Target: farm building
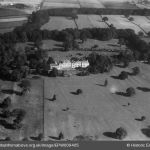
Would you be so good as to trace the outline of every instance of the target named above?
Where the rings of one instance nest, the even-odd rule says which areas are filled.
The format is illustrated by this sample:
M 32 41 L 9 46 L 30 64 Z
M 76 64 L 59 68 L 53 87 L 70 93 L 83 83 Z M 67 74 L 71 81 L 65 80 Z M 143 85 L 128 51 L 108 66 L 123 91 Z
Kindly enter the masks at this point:
M 63 70 L 74 69 L 80 67 L 85 68 L 89 66 L 89 64 L 88 60 L 79 61 L 75 61 L 65 60 L 54 64 L 50 64 L 50 70 L 54 68 L 58 69 L 59 70 Z

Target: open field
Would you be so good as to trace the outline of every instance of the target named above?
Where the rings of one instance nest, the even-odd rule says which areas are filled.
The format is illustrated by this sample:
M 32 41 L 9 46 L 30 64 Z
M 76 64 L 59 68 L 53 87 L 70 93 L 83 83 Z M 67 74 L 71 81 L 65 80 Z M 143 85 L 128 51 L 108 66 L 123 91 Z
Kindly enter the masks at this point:
M 43 30 L 45 29 L 50 30 L 62 30 L 68 28 L 76 28 L 76 26 L 74 20 L 70 18 L 64 17 L 55 17 L 51 16 L 49 22 L 45 24 L 40 28 Z
M 133 22 L 140 26 L 144 31 L 148 33 L 149 31 L 150 33 L 150 20 L 144 16 L 130 16 L 134 18 L 134 21 Z
M 18 108 L 23 109 L 26 111 L 26 115 L 22 123 L 23 125 L 21 129 L 17 130 L 7 129 L 0 125 L 0 139 L 4 139 L 6 137 L 10 137 L 12 141 L 13 140 L 21 140 L 24 138 L 28 138 L 31 136 L 37 136 L 38 134 L 43 132 L 43 80 L 40 80 L 30 79 L 31 84 L 31 88 L 30 93 L 28 93 L 23 96 L 16 94 L 17 91 L 17 93 L 21 92 L 22 88 L 21 90 L 20 87 L 18 87 L 17 83 L 10 82 L 6 81 L 0 81 L 1 86 L 1 90 L 2 90 L 0 94 L 1 101 L 5 98 L 9 96 L 11 99 L 11 104 L 12 102 L 10 109 L 12 111 L 14 109 Z M 10 93 L 9 91 L 14 91 L 14 93 Z
M 136 34 L 140 31 L 142 30 L 137 26 L 134 24 L 133 24 L 127 19 L 122 15 L 103 15 L 104 18 L 104 16 L 108 17 L 108 22 L 109 24 L 113 24 L 115 28 L 116 27 L 118 29 L 133 29 L 134 30 Z
M 141 129 L 146 128 L 150 125 L 149 112 L 150 103 L 149 99 L 150 93 L 141 91 L 136 89 L 137 87 L 150 87 L 150 71 L 149 66 L 144 64 L 138 63 L 132 63 L 126 71 L 131 71 L 130 68 L 134 66 L 139 66 L 141 70 L 141 74 L 137 76 L 130 76 L 126 81 L 114 79 L 109 76 L 113 75 L 117 75 L 124 69 L 115 67 L 110 73 L 104 74 L 92 75 L 85 77 L 79 77 L 75 76 L 62 78 L 61 77 L 55 78 L 45 78 L 45 124 L 45 132 L 46 140 L 51 140 L 48 136 L 52 136 L 56 137 L 61 131 L 66 139 L 72 140 L 75 136 L 82 135 L 90 136 L 93 140 L 115 140 L 111 137 L 103 136 L 104 132 L 113 132 L 121 126 L 127 129 L 128 136 L 123 140 L 149 140 L 143 133 L 142 135 Z M 112 88 L 116 88 L 118 92 L 119 91 L 124 91 L 130 86 L 134 87 L 136 90 L 136 95 L 131 98 L 117 95 L 111 93 Z M 79 95 L 70 94 L 79 88 L 83 90 L 83 94 Z M 138 122 L 135 118 L 141 118 L 141 116 L 146 116 L 146 120 L 142 122 Z M 51 102 L 46 99 L 52 98 L 53 94 L 56 94 L 56 102 Z M 108 79 L 108 87 L 101 86 L 106 78 Z M 67 107 L 70 110 L 65 111 Z M 128 102 L 130 105 L 128 106 Z

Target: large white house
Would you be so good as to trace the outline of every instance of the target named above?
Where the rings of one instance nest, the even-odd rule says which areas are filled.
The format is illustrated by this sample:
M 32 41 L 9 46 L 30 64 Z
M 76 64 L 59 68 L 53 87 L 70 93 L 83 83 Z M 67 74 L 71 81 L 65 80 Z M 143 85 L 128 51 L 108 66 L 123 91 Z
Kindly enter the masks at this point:
M 57 63 L 51 64 L 50 65 L 50 70 L 54 68 L 58 69 L 59 70 L 65 70 L 74 69 L 78 67 L 80 67 L 85 68 L 89 66 L 89 64 L 88 60 L 83 60 L 75 61 L 65 60 Z

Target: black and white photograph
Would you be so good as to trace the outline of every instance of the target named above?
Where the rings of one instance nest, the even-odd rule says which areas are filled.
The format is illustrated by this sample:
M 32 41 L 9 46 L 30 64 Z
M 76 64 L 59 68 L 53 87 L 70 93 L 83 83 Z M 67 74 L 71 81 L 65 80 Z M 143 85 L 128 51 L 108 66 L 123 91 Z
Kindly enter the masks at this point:
M 86 141 L 150 141 L 150 0 L 0 0 L 0 143 L 3 141 L 36 141 L 40 142 L 45 141 L 73 141 L 77 142 Z

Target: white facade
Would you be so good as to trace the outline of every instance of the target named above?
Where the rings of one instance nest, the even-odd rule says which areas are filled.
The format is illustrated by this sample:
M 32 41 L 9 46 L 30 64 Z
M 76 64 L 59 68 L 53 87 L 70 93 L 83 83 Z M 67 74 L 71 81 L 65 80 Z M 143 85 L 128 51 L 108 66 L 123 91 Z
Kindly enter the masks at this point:
M 72 62 L 68 60 L 65 60 L 65 61 L 53 64 L 50 64 L 50 69 L 57 68 L 55 69 L 61 70 L 65 70 L 74 69 L 78 67 L 80 67 L 85 68 L 89 66 L 89 64 L 88 60 L 78 61 L 72 61 Z

